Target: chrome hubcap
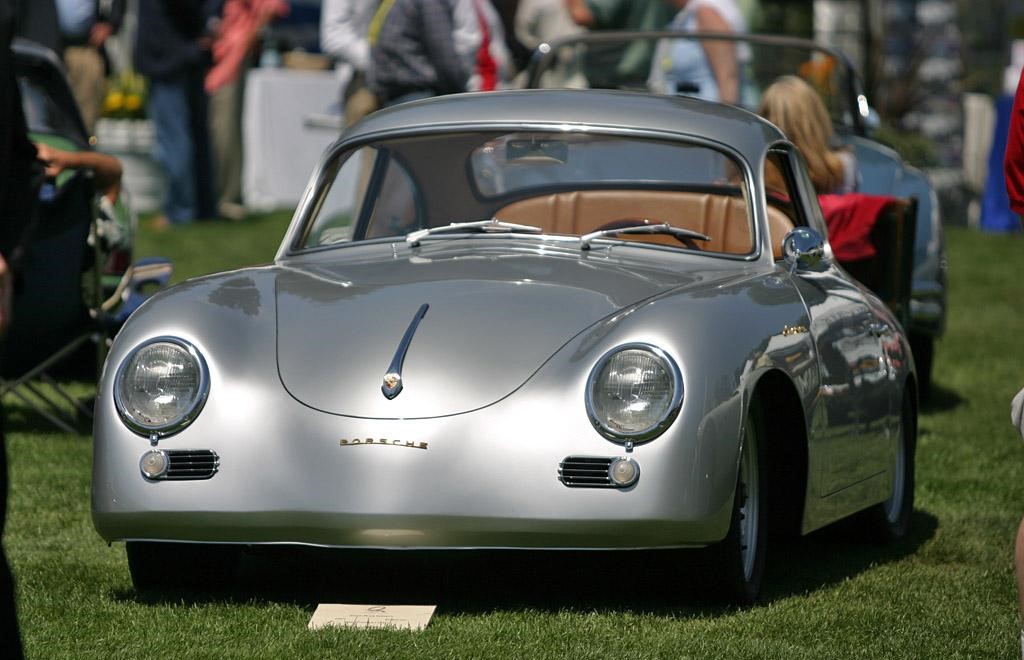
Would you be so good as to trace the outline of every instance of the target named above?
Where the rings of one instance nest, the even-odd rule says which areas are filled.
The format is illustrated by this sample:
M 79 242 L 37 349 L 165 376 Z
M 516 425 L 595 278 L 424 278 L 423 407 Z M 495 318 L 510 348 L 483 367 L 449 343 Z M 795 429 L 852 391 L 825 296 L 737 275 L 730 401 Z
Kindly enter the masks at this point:
M 903 423 L 901 422 L 898 432 L 898 440 L 893 468 L 893 488 L 891 497 L 883 504 L 887 522 L 894 524 L 898 523 L 903 505 L 903 495 L 906 477 L 906 460 Z
M 759 480 L 757 460 L 756 435 L 753 429 L 748 425 L 745 436 L 740 463 L 740 475 L 736 497 L 742 498 L 739 508 L 740 523 L 739 527 L 740 535 L 741 558 L 743 565 L 744 577 L 749 580 L 753 575 L 757 551 L 758 527 L 760 501 Z

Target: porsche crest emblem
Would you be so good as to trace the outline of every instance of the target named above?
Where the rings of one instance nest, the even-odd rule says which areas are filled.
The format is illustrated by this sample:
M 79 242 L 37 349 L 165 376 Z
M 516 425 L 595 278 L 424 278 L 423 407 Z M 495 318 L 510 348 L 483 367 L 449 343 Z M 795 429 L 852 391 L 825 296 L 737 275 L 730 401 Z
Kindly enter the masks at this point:
M 393 398 L 401 390 L 402 382 L 401 376 L 397 373 L 393 372 L 389 372 L 384 377 L 382 386 L 382 390 L 386 397 Z

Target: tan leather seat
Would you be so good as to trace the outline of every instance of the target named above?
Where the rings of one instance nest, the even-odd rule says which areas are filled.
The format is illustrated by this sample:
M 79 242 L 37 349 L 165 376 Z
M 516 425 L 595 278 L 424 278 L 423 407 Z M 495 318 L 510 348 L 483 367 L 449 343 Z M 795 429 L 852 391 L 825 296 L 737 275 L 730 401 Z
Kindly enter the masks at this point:
M 581 235 L 597 230 L 607 224 L 624 220 L 646 220 L 653 224 L 666 222 L 674 226 L 693 230 L 711 236 L 711 241 L 695 241 L 700 249 L 731 254 L 750 254 L 753 246 L 753 237 L 745 200 L 731 196 L 692 192 L 604 189 L 558 193 L 519 200 L 499 209 L 494 216 L 505 221 L 541 226 L 546 232 L 575 235 Z M 624 239 L 656 242 L 669 245 L 680 245 L 674 237 L 662 235 L 622 235 Z

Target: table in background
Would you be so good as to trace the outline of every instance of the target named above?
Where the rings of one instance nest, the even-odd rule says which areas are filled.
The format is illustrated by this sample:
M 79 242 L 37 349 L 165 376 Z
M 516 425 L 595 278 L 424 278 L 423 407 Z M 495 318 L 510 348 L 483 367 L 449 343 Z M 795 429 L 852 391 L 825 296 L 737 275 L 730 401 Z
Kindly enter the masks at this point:
M 341 131 L 340 97 L 344 79 L 333 71 L 316 71 L 276 68 L 255 68 L 248 73 L 243 110 L 243 200 L 247 208 L 258 210 L 293 209 L 301 197 L 313 169 L 326 147 L 337 138 Z

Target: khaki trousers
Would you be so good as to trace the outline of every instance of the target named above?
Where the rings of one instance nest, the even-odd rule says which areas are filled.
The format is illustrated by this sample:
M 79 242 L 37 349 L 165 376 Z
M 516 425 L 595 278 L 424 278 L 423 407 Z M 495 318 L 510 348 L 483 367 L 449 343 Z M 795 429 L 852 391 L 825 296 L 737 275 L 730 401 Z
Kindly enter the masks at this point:
M 98 50 L 89 46 L 70 46 L 64 49 L 64 61 L 72 93 L 78 105 L 88 134 L 92 135 L 103 104 L 105 89 L 105 63 Z

